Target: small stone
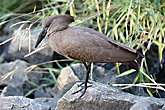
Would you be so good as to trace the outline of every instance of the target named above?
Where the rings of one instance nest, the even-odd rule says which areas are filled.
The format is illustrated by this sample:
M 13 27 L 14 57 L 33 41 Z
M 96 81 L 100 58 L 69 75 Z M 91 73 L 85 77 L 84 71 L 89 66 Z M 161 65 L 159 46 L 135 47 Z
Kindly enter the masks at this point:
M 2 90 L 1 95 L 1 97 L 10 96 L 23 96 L 23 92 L 20 91 L 19 88 L 16 88 L 11 86 L 7 86 Z
M 51 98 L 53 96 L 52 89 L 49 87 L 45 87 L 41 86 L 35 91 L 34 96 L 35 98 L 44 97 Z
M 76 77 L 72 69 L 68 66 L 69 67 L 66 67 L 62 69 L 60 74 L 57 80 L 57 85 L 59 89 L 59 90 L 63 90 L 62 89 L 65 85 L 70 83 L 73 82 L 78 81 L 79 80 L 77 76 Z
M 50 110 L 50 109 L 53 110 L 53 108 L 51 109 L 51 107 L 45 103 L 36 101 L 32 99 L 27 98 L 22 96 L 10 96 L 6 97 L 0 98 L 0 110 L 25 110 L 23 109 L 28 110 Z
M 28 79 L 27 74 L 27 72 L 25 70 L 28 64 L 29 63 L 24 62 L 26 61 L 17 60 L 13 62 L 0 64 L 0 85 L 9 85 L 13 87 L 17 87 L 22 85 L 24 82 L 25 81 Z

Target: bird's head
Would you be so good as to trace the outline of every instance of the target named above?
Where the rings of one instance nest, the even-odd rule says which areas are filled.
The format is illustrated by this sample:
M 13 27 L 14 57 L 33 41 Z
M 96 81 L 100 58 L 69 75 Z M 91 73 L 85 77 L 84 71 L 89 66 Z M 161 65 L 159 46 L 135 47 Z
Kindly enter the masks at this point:
M 69 27 L 67 26 L 72 22 L 74 22 L 74 17 L 69 15 L 54 15 L 47 17 L 42 23 L 42 28 L 43 28 L 39 35 L 39 36 L 36 43 L 35 48 L 37 47 L 46 35 L 50 35 L 52 32 L 56 32 L 61 31 Z

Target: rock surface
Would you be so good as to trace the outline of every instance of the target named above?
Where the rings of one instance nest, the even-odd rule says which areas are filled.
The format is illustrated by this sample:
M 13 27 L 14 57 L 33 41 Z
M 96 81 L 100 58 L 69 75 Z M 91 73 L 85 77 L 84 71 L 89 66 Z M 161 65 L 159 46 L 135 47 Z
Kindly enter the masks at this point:
M 14 31 L 18 29 L 21 25 L 21 24 L 16 25 L 13 27 L 11 27 L 12 25 L 17 23 L 22 21 L 19 19 L 14 19 L 16 20 L 12 20 L 5 24 L 5 26 L 3 28 L 3 32 L 6 33 L 10 34 Z
M 72 95 L 73 92 L 79 89 L 76 84 L 60 99 L 59 100 L 57 106 L 57 110 L 162 110 L 163 107 L 165 107 L 165 99 L 159 99 L 155 98 L 147 97 L 136 96 L 131 94 L 120 91 L 117 89 L 100 83 L 92 82 L 93 83 L 92 87 L 88 88 L 86 94 L 81 98 L 78 97 L 81 95 L 81 92 L 76 94 Z M 146 103 L 143 103 L 144 102 Z
M 76 83 L 61 99 L 55 98 L 40 98 L 32 99 L 26 98 L 22 96 L 15 96 L 1 97 L 0 100 L 0 109 L 2 110 L 6 110 L 10 109 L 15 110 L 61 110 L 164 110 L 165 106 L 165 99 L 160 99 L 149 97 L 136 96 L 128 93 L 123 92 L 113 87 L 110 87 L 106 85 L 100 83 L 92 82 L 93 83 L 92 87 L 88 88 L 86 94 L 81 98 L 77 98 L 79 97 L 81 93 L 76 94 L 72 95 L 72 94 L 75 90 L 79 89 Z M 58 101 L 57 108 L 56 106 L 57 100 Z
M 22 85 L 28 78 L 27 76 L 27 72 L 25 70 L 26 66 L 27 68 L 28 63 L 24 62 L 26 61 L 17 60 L 13 62 L 0 64 L 0 85 L 8 85 L 13 87 L 17 87 Z
M 42 73 L 38 74 L 32 72 L 28 72 L 26 69 L 28 66 L 29 68 L 29 63 L 26 62 L 21 60 L 14 60 L 16 61 L 12 62 L 0 64 L 0 84 L 1 90 L 3 86 L 4 87 L 1 93 L 1 97 L 8 96 L 21 96 L 25 94 L 31 90 L 35 88 L 35 87 L 27 82 L 28 81 L 35 83 L 36 85 L 40 85 L 40 79 L 41 79 L 43 74 Z M 35 68 L 34 70 L 36 70 Z M 41 70 L 40 72 L 42 72 Z
M 121 84 L 125 84 L 134 82 L 133 81 L 134 77 L 136 77 L 136 74 L 132 74 L 121 77 L 116 78 L 117 75 L 115 71 L 110 71 L 105 69 L 105 68 L 94 65 L 93 70 L 93 74 L 91 75 L 90 73 L 90 79 L 91 79 L 96 82 L 98 82 L 104 84 L 108 84 L 106 83 L 113 84 L 117 84 L 115 83 Z M 81 80 L 85 80 L 86 74 L 86 70 L 83 64 L 79 63 L 75 64 L 72 64 L 72 65 L 62 69 L 60 74 L 57 80 L 58 88 L 60 91 L 66 85 L 72 82 L 75 82 Z M 144 91 L 144 89 L 142 88 L 136 87 L 132 87 L 125 91 L 133 93 L 136 95 L 143 96 L 148 96 Z
M 2 90 L 1 95 L 1 97 L 10 96 L 23 96 L 23 92 L 20 91 L 19 88 L 16 88 L 11 86 L 7 86 Z
M 38 82 L 40 78 L 40 74 L 30 73 L 27 74 L 26 72 L 21 74 L 17 75 L 19 73 L 13 73 L 13 78 L 16 74 L 18 79 L 24 75 L 25 78 L 24 80 L 15 85 L 9 81 L 5 83 L 0 82 L 3 84 L 9 85 L 4 88 L 2 94 L 1 92 L 0 105 L 0 109 L 9 109 L 20 110 L 24 109 L 37 110 L 73 110 L 163 110 L 165 107 L 165 99 L 162 98 L 160 99 L 150 97 L 146 97 L 133 95 L 132 94 L 120 91 L 117 87 L 111 87 L 106 84 L 108 81 L 115 82 L 116 82 L 115 76 L 116 76 L 115 72 L 110 72 L 101 67 L 95 66 L 94 65 L 93 78 L 92 85 L 93 86 L 88 88 L 86 94 L 81 98 L 78 97 L 81 95 L 81 92 L 73 95 L 72 93 L 81 88 L 76 85 L 78 85 L 78 81 L 75 85 L 74 83 L 78 80 L 83 80 L 85 77 L 86 73 L 85 69 L 83 65 L 78 63 L 79 64 L 74 64 L 70 67 L 67 67 L 62 70 L 60 75 L 58 79 L 58 83 L 59 83 L 54 89 L 54 93 L 53 93 L 51 88 L 39 87 L 37 91 L 35 91 L 34 96 L 35 99 L 31 99 L 20 96 L 7 96 L 10 95 L 17 95 L 19 94 L 14 94 L 7 92 L 7 90 L 11 90 L 16 92 L 16 88 L 18 89 L 17 93 L 19 93 L 20 92 L 18 87 L 22 85 L 29 87 L 24 83 L 23 85 L 23 82 L 25 79 L 29 79 L 30 76 L 33 82 L 38 83 Z M 6 72 L 11 71 L 14 69 L 16 69 L 20 70 L 27 67 L 28 63 L 25 62 L 20 60 L 16 60 L 15 62 L 5 63 L 0 65 L 1 70 L 3 68 L 4 70 L 1 76 L 3 76 Z M 9 65 L 12 69 L 8 68 Z M 105 77 L 105 82 L 104 80 Z M 3 81 L 5 80 L 0 80 Z
M 22 36 L 24 32 L 22 29 L 17 35 L 17 36 L 16 40 L 10 43 L 8 51 L 6 54 L 5 59 L 12 60 L 18 59 L 22 59 L 29 62 L 33 64 L 40 63 L 42 62 L 51 60 L 53 54 L 53 50 L 50 48 L 49 44 L 47 44 L 47 48 L 44 49 L 34 54 L 29 56 L 30 57 L 23 57 L 28 54 L 29 50 L 29 34 L 28 32 L 26 36 Z M 34 51 L 35 50 L 34 46 L 38 36 L 39 36 L 40 30 L 41 29 L 32 29 L 33 31 L 31 33 L 31 51 Z M 47 41 L 48 43 L 48 38 L 46 37 L 47 38 L 43 40 L 42 45 L 46 43 Z M 21 45 L 21 50 L 19 50 L 19 47 L 21 43 Z M 21 37 L 25 37 L 24 38 L 21 42 Z M 16 31 L 13 33 L 17 33 Z
M 35 91 L 34 96 L 36 98 L 45 97 L 49 98 L 53 97 L 54 93 L 53 95 L 52 88 L 48 87 L 45 87 L 41 86 Z
M 49 109 L 53 110 L 48 104 L 41 102 L 36 101 L 32 99 L 29 99 L 22 96 L 8 96 L 10 97 L 6 97 L 0 98 L 0 110 L 51 110 Z
M 68 67 L 62 69 L 60 74 L 57 80 L 57 85 L 59 90 L 62 90 L 64 86 L 72 82 L 73 82 L 80 80 L 78 78 L 74 73 L 72 69 L 68 66 Z

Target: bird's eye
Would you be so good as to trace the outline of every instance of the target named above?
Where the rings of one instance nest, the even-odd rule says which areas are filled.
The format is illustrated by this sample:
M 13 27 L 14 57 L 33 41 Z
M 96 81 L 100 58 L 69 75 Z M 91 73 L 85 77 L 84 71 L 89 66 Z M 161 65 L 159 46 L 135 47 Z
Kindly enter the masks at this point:
M 46 27 L 49 27 L 51 23 L 47 23 L 49 24 L 46 24 Z

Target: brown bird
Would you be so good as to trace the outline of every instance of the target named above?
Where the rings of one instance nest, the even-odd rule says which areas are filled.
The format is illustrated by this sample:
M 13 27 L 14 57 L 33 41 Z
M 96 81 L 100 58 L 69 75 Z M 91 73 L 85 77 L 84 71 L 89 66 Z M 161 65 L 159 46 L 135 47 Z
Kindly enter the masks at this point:
M 80 98 L 84 95 L 86 91 L 88 86 L 87 86 L 90 70 L 90 66 L 92 62 L 107 63 L 117 62 L 124 63 L 129 66 L 131 66 L 136 69 L 138 70 L 139 69 L 139 65 L 135 60 L 143 57 L 143 55 L 142 55 L 135 50 L 127 46 L 113 40 L 103 34 L 96 31 L 92 29 L 84 27 L 69 27 L 70 23 L 74 22 L 74 17 L 69 15 L 54 15 L 47 17 L 42 23 L 42 27 L 43 29 L 39 36 L 39 37 L 35 46 L 36 48 L 42 40 L 46 35 L 49 37 L 50 47 L 58 53 L 68 58 L 76 60 L 82 62 L 86 68 L 87 72 L 85 81 L 80 84 L 82 88 L 79 90 L 73 93 L 74 94 L 79 92 L 82 91 Z

